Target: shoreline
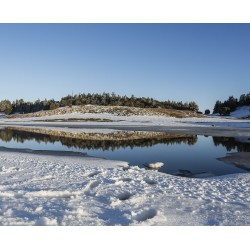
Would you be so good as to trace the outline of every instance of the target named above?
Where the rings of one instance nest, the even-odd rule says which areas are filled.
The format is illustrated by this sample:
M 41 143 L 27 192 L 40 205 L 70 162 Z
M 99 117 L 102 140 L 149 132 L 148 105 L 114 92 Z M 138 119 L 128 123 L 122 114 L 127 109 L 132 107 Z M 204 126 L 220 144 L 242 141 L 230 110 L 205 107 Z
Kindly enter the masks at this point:
M 126 162 L 109 160 L 87 157 L 62 157 L 27 154 L 23 153 L 3 152 L 0 156 L 0 221 L 2 226 L 96 226 L 192 226 L 206 226 L 219 225 L 223 226 L 250 225 L 249 216 L 249 174 L 234 174 L 227 176 L 214 177 L 205 179 L 192 179 L 174 176 L 153 171 L 148 171 L 134 167 L 129 167 Z M 195 212 L 187 214 L 190 210 Z
M 15 225 L 30 226 L 34 225 L 75 226 L 136 226 L 140 225 L 173 226 L 203 226 L 219 225 L 223 226 L 250 225 L 249 216 L 249 173 L 239 174 L 232 174 L 207 178 L 187 178 L 154 171 L 150 171 L 134 166 L 129 166 L 128 162 L 92 157 L 80 152 L 53 151 L 8 149 L 0 146 L 0 198 L 2 202 L 0 206 L 0 225 Z M 215 127 L 178 125 L 163 126 L 147 123 L 131 124 L 78 124 L 44 124 L 40 127 L 30 123 L 20 122 L 14 124 L 13 130 L 20 130 L 37 131 L 55 129 L 52 133 L 61 129 L 77 129 L 82 132 L 86 129 L 105 131 L 100 134 L 101 138 L 114 133 L 124 133 L 126 129 L 131 134 L 142 130 L 144 134 L 156 133 L 155 135 L 166 133 L 173 138 L 176 133 L 191 137 L 195 135 L 204 135 L 238 137 L 248 139 L 250 134 L 250 128 Z M 4 123 L 3 128 L 9 127 L 9 123 Z M 192 211 L 187 218 L 187 211 Z
M 143 131 L 116 130 L 110 129 L 106 129 L 103 131 L 99 128 L 95 130 L 93 129 L 89 131 L 85 129 L 86 130 L 69 131 L 65 130 L 62 128 L 55 128 L 49 127 L 51 128 L 25 127 L 16 127 L 6 126 L 5 129 L 11 131 L 16 132 L 14 131 L 27 132 L 33 134 L 47 135 L 62 138 L 66 138 L 86 140 L 101 141 L 124 141 L 131 140 L 154 139 L 168 139 L 187 138 L 191 138 L 194 136 L 182 133 L 177 134 L 161 132 Z
M 9 123 L 5 122 L 0 122 L 0 127 L 4 128 L 8 127 L 12 127 L 21 128 L 19 127 L 34 129 L 42 129 L 51 128 L 59 130 L 63 128 L 72 129 L 84 130 L 85 129 L 111 130 L 122 131 L 128 131 L 161 133 L 176 134 L 203 135 L 208 136 L 213 136 L 236 137 L 245 137 L 250 138 L 250 128 L 235 127 L 217 126 L 199 126 L 191 125 L 193 126 L 187 125 L 162 125 L 146 124 L 148 125 L 142 124 L 138 125 L 128 124 L 130 125 L 118 124 L 113 125 L 111 124 L 93 124 L 95 123 L 89 124 L 82 124 L 78 123 L 78 124 L 51 123 L 47 122 L 46 123 L 16 122 Z
M 83 157 L 96 158 L 101 159 L 105 159 L 105 158 L 93 156 L 88 155 L 88 154 L 83 152 L 69 151 L 50 150 L 35 150 L 27 148 L 7 148 L 9 147 L 0 146 L 0 152 L 19 153 L 29 154 L 51 156 L 62 156 Z

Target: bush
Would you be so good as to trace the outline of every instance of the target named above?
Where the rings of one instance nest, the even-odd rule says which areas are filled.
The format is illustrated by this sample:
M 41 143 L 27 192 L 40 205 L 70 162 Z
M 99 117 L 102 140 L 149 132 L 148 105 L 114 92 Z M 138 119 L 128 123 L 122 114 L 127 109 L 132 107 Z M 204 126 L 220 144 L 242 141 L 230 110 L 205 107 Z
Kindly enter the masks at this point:
M 208 109 L 205 110 L 205 115 L 209 115 L 210 114 L 210 110 Z
M 1 101 L 0 104 L 0 111 L 5 113 L 7 115 L 11 114 L 13 110 L 13 108 L 11 102 L 8 100 L 3 100 L 5 101 Z
M 52 110 L 56 109 L 60 107 L 59 103 L 51 103 L 50 106 L 50 108 L 48 109 Z

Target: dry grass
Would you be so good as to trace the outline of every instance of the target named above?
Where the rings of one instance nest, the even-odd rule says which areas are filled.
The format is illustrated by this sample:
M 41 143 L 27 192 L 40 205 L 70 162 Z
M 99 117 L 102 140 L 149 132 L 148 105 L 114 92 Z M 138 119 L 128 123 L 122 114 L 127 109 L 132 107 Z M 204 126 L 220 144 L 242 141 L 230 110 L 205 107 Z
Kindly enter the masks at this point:
M 88 105 L 83 106 L 76 106 L 70 107 L 60 108 L 53 110 L 34 112 L 36 113 L 20 114 L 16 115 L 8 116 L 9 119 L 18 118 L 41 117 L 46 116 L 61 115 L 73 113 L 78 113 L 82 114 L 91 113 L 106 113 L 113 114 L 119 116 L 129 116 L 134 115 L 151 116 L 155 115 L 162 116 L 169 116 L 178 118 L 193 117 L 203 117 L 203 115 L 198 114 L 195 112 L 183 110 L 166 109 L 154 108 L 140 108 L 121 106 L 106 106 Z
M 198 114 L 196 112 L 185 110 L 166 109 L 154 109 L 150 108 L 149 110 L 153 112 L 157 112 L 155 113 L 165 116 L 169 116 L 178 118 L 193 117 L 204 117 L 204 115 Z

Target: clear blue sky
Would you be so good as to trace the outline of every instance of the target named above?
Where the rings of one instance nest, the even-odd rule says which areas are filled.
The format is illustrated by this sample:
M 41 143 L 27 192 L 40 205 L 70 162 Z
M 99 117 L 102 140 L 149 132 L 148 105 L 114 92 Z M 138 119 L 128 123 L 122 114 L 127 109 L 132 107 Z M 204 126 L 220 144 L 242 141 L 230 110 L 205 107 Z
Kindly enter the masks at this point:
M 0 99 L 8 99 L 13 100 L 21 98 L 33 101 L 37 99 L 59 99 L 67 94 L 88 92 L 92 93 L 113 92 L 123 95 L 129 95 L 151 97 L 161 100 L 190 101 L 195 100 L 203 113 L 206 108 L 213 109 L 214 104 L 217 99 L 226 100 L 231 94 L 238 98 L 240 94 L 250 92 L 250 24 L 0 24 Z

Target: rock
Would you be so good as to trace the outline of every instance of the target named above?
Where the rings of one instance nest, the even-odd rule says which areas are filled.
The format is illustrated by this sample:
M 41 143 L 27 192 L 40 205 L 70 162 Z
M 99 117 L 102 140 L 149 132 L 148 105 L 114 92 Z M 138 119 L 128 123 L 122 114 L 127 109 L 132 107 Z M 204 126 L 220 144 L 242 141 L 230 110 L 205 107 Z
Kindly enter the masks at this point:
M 153 163 L 145 163 L 144 166 L 151 169 L 158 169 L 164 166 L 164 163 L 160 162 L 157 162 Z

